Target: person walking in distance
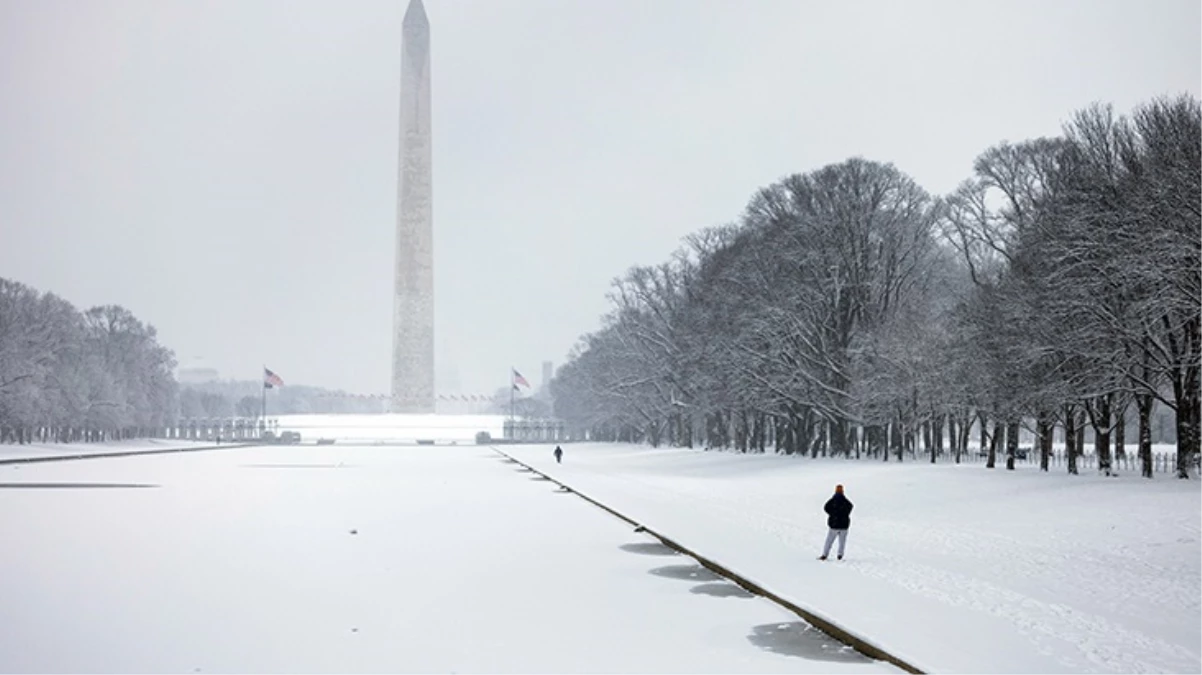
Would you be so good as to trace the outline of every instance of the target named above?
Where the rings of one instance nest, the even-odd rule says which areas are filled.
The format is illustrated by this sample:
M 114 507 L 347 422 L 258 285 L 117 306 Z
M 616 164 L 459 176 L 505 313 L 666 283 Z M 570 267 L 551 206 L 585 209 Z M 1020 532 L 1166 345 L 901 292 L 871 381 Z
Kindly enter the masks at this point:
M 561 459 L 563 454 L 561 447 L 557 445 L 553 453 L 555 457 L 557 463 L 561 463 Z
M 829 528 L 822 554 L 818 559 L 823 561 L 827 560 L 832 545 L 837 537 L 839 544 L 837 554 L 837 559 L 842 560 L 844 556 L 846 540 L 850 523 L 850 514 L 854 505 L 845 497 L 843 485 L 836 485 L 834 495 L 825 503 L 824 510 L 828 515 L 827 523 Z

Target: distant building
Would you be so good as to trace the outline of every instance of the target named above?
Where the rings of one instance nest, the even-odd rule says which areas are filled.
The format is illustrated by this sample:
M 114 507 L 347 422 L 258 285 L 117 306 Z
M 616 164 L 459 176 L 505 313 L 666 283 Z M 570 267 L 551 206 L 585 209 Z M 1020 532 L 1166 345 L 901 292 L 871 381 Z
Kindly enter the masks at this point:
M 185 364 L 178 367 L 176 378 L 178 383 L 183 384 L 203 384 L 213 382 L 219 380 L 219 372 L 214 368 L 207 365 L 203 357 L 198 356 L 191 359 Z
M 215 368 L 204 366 L 196 366 L 192 367 L 183 367 L 178 370 L 177 375 L 177 381 L 181 384 L 200 384 L 212 382 L 219 380 L 219 373 Z

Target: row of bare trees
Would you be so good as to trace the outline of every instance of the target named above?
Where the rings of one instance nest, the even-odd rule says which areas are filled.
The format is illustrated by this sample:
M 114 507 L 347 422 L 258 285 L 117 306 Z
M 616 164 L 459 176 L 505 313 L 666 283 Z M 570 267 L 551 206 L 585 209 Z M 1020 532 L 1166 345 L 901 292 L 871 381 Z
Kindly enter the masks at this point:
M 1100 470 L 1110 472 L 1112 453 L 1126 450 L 1126 410 L 1135 406 L 1144 475 L 1151 476 L 1151 413 L 1157 403 L 1171 408 L 1177 418 L 1178 476 L 1188 477 L 1199 446 L 1200 299 L 1202 295 L 1201 114 L 1196 98 L 1155 99 L 1125 117 L 1100 104 L 1074 114 L 1062 137 L 996 145 L 979 155 L 972 177 L 946 198 L 933 197 L 892 165 L 856 159 L 784 179 L 756 193 L 738 223 L 697 232 L 669 261 L 655 267 L 635 267 L 613 284 L 611 310 L 600 330 L 584 337 L 551 385 L 557 416 L 590 438 L 753 450 L 891 458 L 919 452 L 961 458 L 975 429 L 993 467 L 999 453 L 1013 469 L 1020 429 L 1033 431 L 1045 470 L 1055 427 L 1063 428 L 1072 474 L 1087 426 L 1092 428 Z
M 126 309 L 112 305 L 97 307 L 81 312 L 65 300 L 51 293 L 41 293 L 20 283 L 0 278 L 0 442 L 66 442 L 147 436 L 159 431 L 175 419 L 177 386 L 172 372 L 175 364 L 172 352 L 159 344 L 153 327 L 143 324 Z

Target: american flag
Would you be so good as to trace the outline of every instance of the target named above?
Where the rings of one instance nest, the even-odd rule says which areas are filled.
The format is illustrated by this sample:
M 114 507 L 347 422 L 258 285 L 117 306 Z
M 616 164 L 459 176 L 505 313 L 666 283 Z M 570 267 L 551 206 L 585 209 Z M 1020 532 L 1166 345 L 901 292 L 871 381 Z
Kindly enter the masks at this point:
M 283 380 L 271 370 L 264 367 L 264 385 L 266 388 L 279 387 L 285 386 Z
M 515 369 L 513 369 L 513 380 L 515 385 L 515 389 L 517 388 L 516 385 L 521 385 L 530 388 L 528 381 Z

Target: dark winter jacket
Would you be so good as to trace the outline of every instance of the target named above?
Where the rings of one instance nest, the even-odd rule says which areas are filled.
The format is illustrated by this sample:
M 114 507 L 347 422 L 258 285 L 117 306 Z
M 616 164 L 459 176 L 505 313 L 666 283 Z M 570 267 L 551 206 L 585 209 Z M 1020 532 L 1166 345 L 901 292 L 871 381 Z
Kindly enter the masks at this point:
M 842 494 L 837 493 L 827 501 L 824 507 L 824 511 L 828 514 L 828 527 L 837 530 L 849 529 L 850 525 L 850 514 L 853 508 L 853 504 Z

